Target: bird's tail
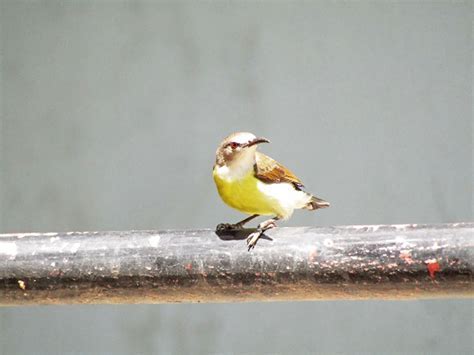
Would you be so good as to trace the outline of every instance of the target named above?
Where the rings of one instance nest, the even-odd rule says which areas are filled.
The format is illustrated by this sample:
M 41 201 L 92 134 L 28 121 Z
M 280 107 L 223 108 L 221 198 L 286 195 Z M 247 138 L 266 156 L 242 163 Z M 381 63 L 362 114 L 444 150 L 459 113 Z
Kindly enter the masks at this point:
M 325 208 L 330 206 L 330 203 L 326 201 L 315 196 L 312 196 L 311 199 L 306 206 L 306 209 L 310 210 L 314 210 L 322 208 Z

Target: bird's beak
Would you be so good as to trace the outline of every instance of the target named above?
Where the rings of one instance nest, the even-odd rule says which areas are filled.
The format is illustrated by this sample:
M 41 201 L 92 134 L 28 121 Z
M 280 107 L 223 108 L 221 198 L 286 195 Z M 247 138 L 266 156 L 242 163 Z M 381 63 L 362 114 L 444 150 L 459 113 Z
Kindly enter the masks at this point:
M 271 142 L 267 139 L 262 137 L 258 137 L 247 143 L 242 146 L 245 147 L 250 147 L 257 144 L 264 143 L 269 143 Z

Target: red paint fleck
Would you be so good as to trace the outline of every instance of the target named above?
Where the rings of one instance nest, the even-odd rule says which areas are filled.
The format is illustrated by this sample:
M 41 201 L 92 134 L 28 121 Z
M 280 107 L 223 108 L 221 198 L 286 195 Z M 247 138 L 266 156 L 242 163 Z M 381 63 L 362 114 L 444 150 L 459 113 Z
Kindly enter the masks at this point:
M 434 281 L 435 278 L 435 273 L 440 271 L 440 267 L 438 262 L 436 261 L 432 262 L 429 262 L 427 265 L 428 272 L 430 276 Z
M 191 271 L 192 269 L 192 265 L 193 264 L 189 263 L 185 265 L 185 269 L 188 271 Z

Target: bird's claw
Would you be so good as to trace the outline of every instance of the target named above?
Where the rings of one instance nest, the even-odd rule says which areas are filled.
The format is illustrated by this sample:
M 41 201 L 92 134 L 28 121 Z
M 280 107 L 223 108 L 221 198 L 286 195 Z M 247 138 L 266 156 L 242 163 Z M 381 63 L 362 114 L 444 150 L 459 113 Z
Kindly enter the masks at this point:
M 265 222 L 264 222 L 259 225 L 259 228 L 263 229 L 264 231 L 272 228 L 276 228 L 277 226 L 276 222 L 274 220 L 270 220 Z
M 260 231 L 256 230 L 258 231 L 252 233 L 248 236 L 246 240 L 248 248 L 248 251 L 252 250 L 256 245 L 258 240 L 261 236 L 263 233 L 263 231 Z

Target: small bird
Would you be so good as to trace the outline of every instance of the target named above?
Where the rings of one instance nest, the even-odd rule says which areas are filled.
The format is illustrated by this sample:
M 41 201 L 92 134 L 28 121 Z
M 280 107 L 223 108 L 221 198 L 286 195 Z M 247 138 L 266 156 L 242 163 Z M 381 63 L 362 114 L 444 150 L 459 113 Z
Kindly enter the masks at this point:
M 304 186 L 298 177 L 278 162 L 264 154 L 257 151 L 258 144 L 270 142 L 266 138 L 258 137 L 251 133 L 243 132 L 237 132 L 230 135 L 223 140 L 216 151 L 216 159 L 213 171 L 213 176 L 219 195 L 226 204 L 233 208 L 251 216 L 235 224 L 220 224 L 215 228 L 219 231 L 243 229 L 244 224 L 261 215 L 274 216 L 259 224 L 257 230 L 249 235 L 247 239 L 248 251 L 254 248 L 258 240 L 266 230 L 276 227 L 276 221 L 290 218 L 295 209 L 315 210 L 321 208 L 329 207 L 329 203 L 304 191 Z

